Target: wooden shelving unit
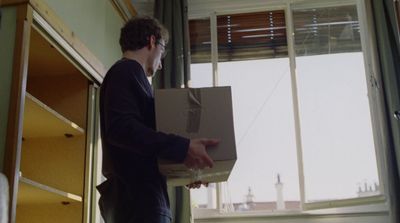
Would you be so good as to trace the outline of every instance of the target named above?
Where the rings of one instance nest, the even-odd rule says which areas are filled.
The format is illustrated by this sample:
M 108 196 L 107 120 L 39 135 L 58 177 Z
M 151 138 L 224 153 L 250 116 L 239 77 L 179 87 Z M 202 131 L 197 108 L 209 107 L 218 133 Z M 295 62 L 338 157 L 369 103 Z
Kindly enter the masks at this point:
M 89 82 L 80 71 L 61 54 L 38 32 L 33 29 L 31 37 L 27 85 L 25 96 L 20 172 L 16 218 L 16 223 L 45 223 L 50 222 L 67 223 L 83 223 L 85 188 L 86 126 Z
M 44 204 L 45 203 L 55 203 L 78 202 L 82 202 L 82 197 L 78 195 L 73 194 L 56 189 L 21 176 L 20 179 L 20 190 L 18 200 L 19 204 L 35 204 L 40 203 Z
M 24 137 L 28 138 L 47 137 L 54 137 L 61 136 L 65 134 L 78 135 L 83 135 L 84 131 L 83 129 L 73 122 L 67 119 L 48 106 L 43 103 L 30 94 L 26 93 L 25 101 L 24 124 Z

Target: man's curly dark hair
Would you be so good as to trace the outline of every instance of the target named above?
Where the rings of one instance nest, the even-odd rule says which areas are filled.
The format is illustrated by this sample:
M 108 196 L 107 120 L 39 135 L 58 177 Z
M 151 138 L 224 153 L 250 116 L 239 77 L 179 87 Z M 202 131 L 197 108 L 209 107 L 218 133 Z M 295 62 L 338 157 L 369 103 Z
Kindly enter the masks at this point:
M 169 34 L 167 29 L 160 23 L 159 23 L 157 19 L 150 17 L 135 17 L 127 21 L 125 25 L 121 29 L 120 37 L 119 41 L 121 48 L 122 52 L 130 50 L 137 50 L 142 48 L 146 46 L 150 43 L 150 37 L 154 34 L 156 41 L 160 41 L 162 39 L 167 43 L 169 38 Z

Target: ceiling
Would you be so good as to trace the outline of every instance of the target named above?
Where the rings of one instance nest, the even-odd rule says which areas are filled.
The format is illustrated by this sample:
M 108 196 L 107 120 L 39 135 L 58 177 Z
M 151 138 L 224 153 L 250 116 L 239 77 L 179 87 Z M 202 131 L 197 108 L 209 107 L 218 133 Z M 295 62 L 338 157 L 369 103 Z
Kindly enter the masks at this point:
M 131 0 L 131 2 L 133 6 L 138 14 L 139 15 L 144 15 L 153 16 L 154 2 L 156 0 Z

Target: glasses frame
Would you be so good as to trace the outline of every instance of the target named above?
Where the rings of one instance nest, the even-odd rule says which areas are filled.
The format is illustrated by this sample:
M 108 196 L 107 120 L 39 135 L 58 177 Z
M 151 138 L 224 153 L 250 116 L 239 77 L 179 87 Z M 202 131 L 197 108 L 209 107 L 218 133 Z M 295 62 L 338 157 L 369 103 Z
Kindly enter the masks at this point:
M 161 58 L 164 59 L 166 57 L 167 53 L 166 44 L 161 43 L 159 40 L 155 42 L 157 43 L 156 44 L 161 46 L 162 48 Z

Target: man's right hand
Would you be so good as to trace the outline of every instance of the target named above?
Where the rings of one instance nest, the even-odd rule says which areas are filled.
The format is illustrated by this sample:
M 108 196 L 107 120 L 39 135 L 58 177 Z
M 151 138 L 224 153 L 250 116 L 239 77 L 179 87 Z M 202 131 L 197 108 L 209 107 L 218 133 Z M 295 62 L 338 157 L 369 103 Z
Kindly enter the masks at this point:
M 213 166 L 213 161 L 209 156 L 207 153 L 206 148 L 212 146 L 216 146 L 219 142 L 219 140 L 215 139 L 208 139 L 204 138 L 202 139 L 192 139 L 191 138 L 189 147 L 184 163 L 186 167 L 194 169 L 205 169 L 203 168 L 208 167 L 212 168 Z

